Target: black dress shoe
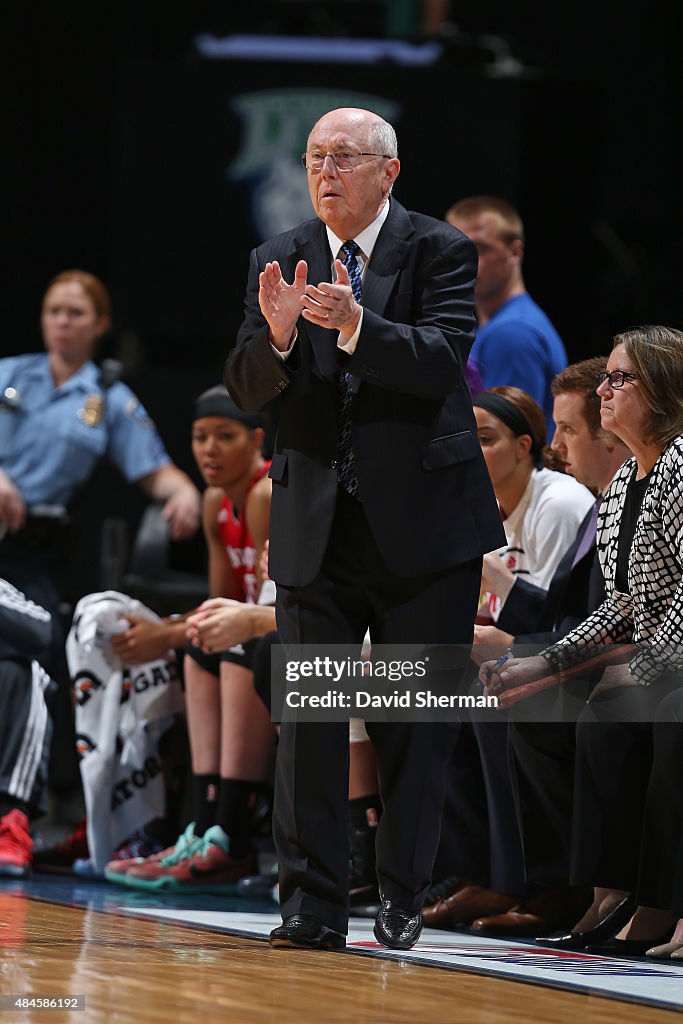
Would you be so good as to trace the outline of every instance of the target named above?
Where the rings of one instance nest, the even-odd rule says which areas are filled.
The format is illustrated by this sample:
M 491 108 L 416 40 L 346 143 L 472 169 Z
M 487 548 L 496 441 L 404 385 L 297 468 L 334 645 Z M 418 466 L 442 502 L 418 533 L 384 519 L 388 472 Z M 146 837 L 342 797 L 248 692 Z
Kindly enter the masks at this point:
M 603 942 L 592 944 L 586 947 L 586 952 L 608 956 L 623 957 L 644 957 L 647 951 L 653 947 L 667 941 L 671 934 L 671 927 L 663 935 L 657 938 L 645 940 L 635 940 L 611 938 Z
M 273 948 L 340 949 L 344 949 L 346 945 L 346 939 L 344 935 L 327 927 L 320 919 L 312 915 L 293 915 L 286 918 L 281 925 L 270 932 L 269 943 Z
M 636 900 L 631 896 L 627 896 L 618 903 L 609 914 L 594 927 L 584 932 L 571 932 L 563 935 L 546 937 L 539 937 L 534 940 L 539 944 L 550 948 L 571 950 L 584 949 L 592 945 L 608 941 L 613 936 L 630 920 L 636 909 Z
M 417 941 L 421 933 L 423 925 L 421 912 L 412 914 L 399 908 L 387 898 L 382 897 L 380 908 L 374 926 L 374 934 L 377 941 L 388 948 L 399 949 L 410 949 Z

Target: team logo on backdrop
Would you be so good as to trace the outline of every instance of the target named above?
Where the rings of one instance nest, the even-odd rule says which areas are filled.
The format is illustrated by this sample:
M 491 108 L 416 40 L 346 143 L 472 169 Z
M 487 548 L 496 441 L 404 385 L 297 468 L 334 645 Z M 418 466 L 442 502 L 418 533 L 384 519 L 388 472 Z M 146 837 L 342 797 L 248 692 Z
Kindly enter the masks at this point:
M 307 138 L 313 124 L 328 110 L 349 106 L 371 109 L 394 124 L 400 110 L 399 104 L 384 97 L 339 89 L 294 88 L 281 90 L 271 90 L 240 95 L 231 99 L 231 106 L 243 123 L 242 146 L 227 170 L 230 182 L 248 183 L 252 220 L 257 234 L 262 241 L 293 227 L 313 215 L 305 171 L 300 165 L 300 155 L 305 150 Z

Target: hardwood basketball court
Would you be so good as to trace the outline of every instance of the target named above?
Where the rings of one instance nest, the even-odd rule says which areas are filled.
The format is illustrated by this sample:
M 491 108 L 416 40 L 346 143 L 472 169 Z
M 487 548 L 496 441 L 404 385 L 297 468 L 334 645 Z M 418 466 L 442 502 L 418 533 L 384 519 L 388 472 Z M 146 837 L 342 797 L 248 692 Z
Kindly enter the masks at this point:
M 607 997 L 416 963 L 403 957 L 303 951 L 271 950 L 265 941 L 162 919 L 149 919 L 148 914 L 170 914 L 179 902 L 187 909 L 203 903 L 208 918 L 223 905 L 242 906 L 245 901 L 206 897 L 169 902 L 167 898 L 126 901 L 116 886 L 37 876 L 26 883 L 0 883 L 0 1024 L 27 1024 L 34 1021 L 76 1024 L 164 1024 L 224 1020 L 242 1024 L 274 1022 L 305 1024 L 366 1024 L 469 1022 L 532 1024 L 588 1021 L 597 1024 L 666 1024 L 680 1019 L 676 1011 Z M 8 1004 L 8 996 L 84 998 L 85 1010 L 18 1008 Z M 683 1002 L 683 964 L 674 982 Z M 671 988 L 672 977 L 663 980 Z

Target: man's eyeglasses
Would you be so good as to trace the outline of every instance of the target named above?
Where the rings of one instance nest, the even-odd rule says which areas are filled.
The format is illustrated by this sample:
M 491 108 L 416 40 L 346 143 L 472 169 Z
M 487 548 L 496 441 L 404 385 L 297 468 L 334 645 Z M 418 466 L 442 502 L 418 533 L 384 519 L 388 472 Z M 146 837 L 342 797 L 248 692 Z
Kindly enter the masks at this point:
M 347 172 L 351 171 L 362 162 L 362 158 L 367 157 L 390 159 L 389 155 L 355 151 L 332 151 L 325 153 L 316 152 L 312 153 L 302 153 L 301 158 L 301 164 L 308 171 L 312 173 L 318 173 L 322 170 L 325 160 L 329 155 L 339 172 Z
M 618 389 L 622 387 L 627 380 L 633 380 L 637 379 L 637 375 L 623 370 L 615 370 L 611 372 L 601 372 L 598 376 L 598 387 L 602 385 L 605 381 L 609 381 L 609 385 L 611 389 Z

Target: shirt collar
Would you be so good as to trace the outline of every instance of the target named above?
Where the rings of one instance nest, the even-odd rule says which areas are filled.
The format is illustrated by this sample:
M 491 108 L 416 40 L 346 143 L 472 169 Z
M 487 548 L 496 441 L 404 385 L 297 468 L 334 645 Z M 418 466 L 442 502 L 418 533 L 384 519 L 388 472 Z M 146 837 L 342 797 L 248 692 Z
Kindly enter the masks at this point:
M 38 364 L 34 367 L 34 371 L 39 378 L 52 389 L 61 393 L 77 390 L 92 391 L 98 389 L 98 382 L 99 372 L 97 367 L 91 360 L 84 364 L 58 388 L 54 388 L 54 384 L 49 364 L 49 358 L 46 353 Z
M 388 215 L 390 202 L 387 201 L 374 221 L 360 232 L 353 240 L 357 243 L 365 260 L 369 260 L 371 256 L 381 229 Z M 344 242 L 350 239 L 339 239 L 330 228 L 326 226 L 327 235 L 331 253 L 336 258 Z

